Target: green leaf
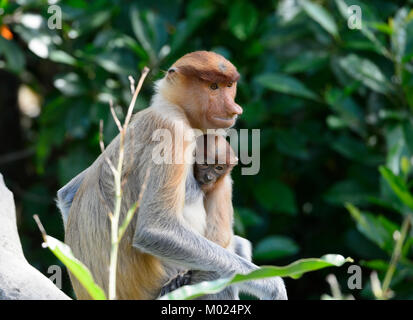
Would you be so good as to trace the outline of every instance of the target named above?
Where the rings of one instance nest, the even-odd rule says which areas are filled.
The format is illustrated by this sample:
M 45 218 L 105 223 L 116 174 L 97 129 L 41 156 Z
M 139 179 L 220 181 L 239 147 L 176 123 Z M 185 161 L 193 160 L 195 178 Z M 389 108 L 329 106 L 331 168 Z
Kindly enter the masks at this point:
M 411 155 L 412 154 L 413 156 L 413 127 L 412 123 L 408 122 L 405 122 L 403 125 L 402 129 L 403 131 L 404 140 L 408 149 Z
M 176 31 L 173 36 L 171 42 L 171 52 L 177 51 L 188 39 L 204 21 L 211 17 L 215 10 L 214 3 L 208 0 L 191 0 L 187 6 L 186 11 L 186 19 L 179 22 L 176 28 Z
M 389 263 L 385 261 L 381 260 L 372 260 L 368 261 L 361 261 L 360 263 L 361 265 L 366 267 L 372 269 L 383 272 L 386 272 L 389 266 Z
M 405 183 L 401 177 L 394 175 L 394 173 L 389 169 L 383 166 L 380 166 L 379 169 L 380 172 L 383 177 L 387 182 L 392 189 L 402 202 L 406 205 L 411 209 L 413 209 L 413 197 L 410 193 Z
M 376 166 L 383 162 L 382 156 L 367 146 L 363 140 L 356 139 L 349 135 L 345 134 L 333 140 L 330 147 L 345 157 L 351 160 L 359 163 L 363 163 L 367 165 Z
M 276 180 L 270 180 L 260 184 L 254 189 L 254 193 L 258 201 L 265 209 L 289 214 L 294 215 L 297 213 L 297 210 L 294 193 L 288 186 L 281 182 Z
M 346 179 L 347 180 L 340 181 L 334 184 L 327 191 L 324 195 L 323 198 L 328 202 L 335 205 L 340 205 L 340 206 L 346 202 L 350 202 L 356 204 L 361 204 L 366 202 L 368 197 L 373 194 L 363 186 L 360 182 L 356 180 Z
M 294 73 L 308 71 L 315 71 L 319 69 L 325 65 L 328 61 L 328 56 L 326 52 L 308 51 L 303 53 L 296 57 L 285 65 L 283 69 L 285 73 Z
M 393 20 L 392 27 L 393 31 L 391 35 L 391 44 L 393 53 L 397 63 L 401 63 L 404 56 L 406 45 L 406 19 L 408 15 L 408 10 L 405 8 L 400 8 L 397 12 Z
M 257 77 L 256 81 L 264 87 L 268 89 L 283 93 L 314 100 L 318 100 L 318 96 L 310 90 L 302 83 L 296 79 L 287 75 L 281 74 L 271 73 L 273 74 L 264 74 Z
M 370 213 L 365 212 L 361 212 L 358 208 L 349 203 L 345 205 L 347 209 L 357 223 L 357 229 L 365 236 L 376 244 L 382 249 L 388 252 L 388 253 L 392 252 L 394 246 L 393 233 L 398 229 L 397 225 L 396 225 L 384 217 L 382 216 L 376 216 Z
M 318 23 L 328 32 L 336 38 L 338 37 L 338 29 L 336 23 L 330 13 L 325 9 L 321 6 L 315 3 L 311 2 L 307 0 L 300 0 L 300 4 L 308 16 L 309 16 Z
M 228 20 L 229 27 L 231 31 L 238 39 L 243 40 L 247 39 L 251 35 L 255 28 L 257 24 L 258 20 L 258 13 L 256 9 L 250 2 L 244 1 L 236 1 L 231 7 L 230 14 Z
M 6 40 L 6 39 L 0 36 L 0 56 L 4 54 L 6 61 L 6 65 L 11 71 L 16 72 L 16 73 L 21 71 L 24 67 L 25 63 L 25 58 L 21 50 L 14 41 L 10 40 Z
M 151 62 L 155 63 L 157 59 L 156 51 L 152 42 L 149 37 L 146 26 L 141 16 L 141 12 L 136 5 L 132 5 L 130 9 L 130 18 L 132 26 L 133 31 L 136 37 L 151 59 Z
M 55 50 L 51 52 L 49 56 L 49 59 L 55 62 L 66 64 L 74 66 L 77 62 L 76 59 L 67 53 L 61 50 Z
M 219 292 L 229 285 L 247 281 L 263 279 L 277 276 L 284 277 L 290 277 L 296 279 L 302 276 L 304 273 L 334 266 L 339 267 L 348 262 L 353 262 L 352 258 L 344 258 L 343 256 L 334 254 L 323 255 L 320 259 L 312 258 L 298 260 L 284 267 L 268 266 L 261 267 L 261 268 L 244 275 L 238 274 L 230 278 L 225 278 L 207 282 L 202 282 L 198 284 L 188 286 L 184 286 L 160 298 L 162 300 L 183 300 L 192 299 L 207 294 L 211 294 Z
M 360 31 L 374 46 L 377 52 L 380 53 L 388 58 L 392 58 L 391 57 L 390 53 L 380 40 L 378 39 L 369 27 L 370 25 L 374 27 L 377 26 L 377 22 L 375 22 L 377 19 L 368 6 L 365 2 L 357 1 L 352 1 L 352 3 L 361 7 L 362 11 L 362 27 Z M 347 22 L 351 14 L 348 10 L 349 6 L 342 0 L 335 0 L 337 6 L 343 18 Z
M 71 72 L 66 74 L 57 76 L 54 81 L 54 86 L 61 91 L 64 95 L 73 97 L 74 96 L 78 96 L 82 95 L 87 91 L 86 87 L 84 80 L 80 78 L 78 74 L 73 72 Z
M 354 54 L 350 54 L 343 58 L 339 59 L 339 64 L 342 69 L 351 77 L 360 81 L 366 86 L 373 90 L 383 94 L 386 94 L 393 90 L 392 84 L 388 81 L 386 77 L 376 65 L 368 59 L 364 59 Z
M 254 258 L 258 260 L 270 260 L 279 258 L 289 256 L 296 254 L 299 250 L 298 246 L 292 239 L 288 237 L 278 236 L 270 236 L 260 241 L 257 245 L 254 250 Z
M 107 71 L 110 72 L 122 75 L 130 75 L 128 74 L 136 75 L 137 63 L 134 58 L 134 57 L 130 52 L 126 50 L 119 49 L 108 52 L 103 52 L 99 54 L 94 57 L 95 62 Z
M 350 128 L 364 137 L 366 129 L 365 126 L 364 114 L 361 107 L 350 97 L 341 89 L 336 88 L 332 88 L 327 90 L 325 95 L 325 99 L 329 106 L 333 110 L 339 115 L 341 120 Z
M 75 258 L 71 250 L 67 245 L 56 239 L 52 237 L 47 235 L 46 238 L 46 243 L 48 247 L 56 256 L 69 270 L 79 281 L 88 292 L 91 297 L 96 300 L 107 300 L 104 292 L 94 281 L 92 275 L 86 266 L 81 262 Z

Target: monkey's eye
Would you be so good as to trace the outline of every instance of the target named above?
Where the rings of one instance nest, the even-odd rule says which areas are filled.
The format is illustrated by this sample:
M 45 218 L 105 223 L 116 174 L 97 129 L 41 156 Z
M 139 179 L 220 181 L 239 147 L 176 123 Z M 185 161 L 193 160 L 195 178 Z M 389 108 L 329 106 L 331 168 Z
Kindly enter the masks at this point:
M 210 85 L 210 89 L 214 90 L 218 89 L 218 84 L 217 83 L 213 83 Z
M 220 171 L 224 170 L 223 166 L 217 166 L 214 168 L 218 171 Z
M 227 85 L 227 87 L 232 87 L 233 83 L 234 82 L 229 82 Z
M 199 164 L 198 166 L 202 169 L 206 169 L 210 166 L 207 164 Z

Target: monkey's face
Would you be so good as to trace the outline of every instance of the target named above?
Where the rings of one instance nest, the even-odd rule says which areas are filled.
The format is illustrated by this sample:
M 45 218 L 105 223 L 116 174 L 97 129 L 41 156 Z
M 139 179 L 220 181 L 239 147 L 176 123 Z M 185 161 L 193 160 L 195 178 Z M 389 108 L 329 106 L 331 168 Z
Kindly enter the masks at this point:
M 233 126 L 238 116 L 242 114 L 243 110 L 235 101 L 236 91 L 236 83 L 230 82 L 217 83 L 213 82 L 211 83 L 207 82 L 203 84 L 204 96 L 204 100 L 200 103 L 205 106 L 204 123 L 205 128 L 228 128 Z
M 237 80 L 240 78 L 235 66 L 223 57 L 212 52 L 200 51 L 188 54 L 180 59 L 169 69 L 166 78 L 169 87 L 164 92 L 168 99 L 184 109 L 192 126 L 199 129 L 209 129 L 228 128 L 234 125 L 237 117 L 242 114 L 243 110 L 235 101 Z
M 225 164 L 195 164 L 194 169 L 194 174 L 195 178 L 200 185 L 203 190 L 213 185 L 218 179 L 220 177 L 226 174 L 229 170 L 229 166 Z
M 208 129 L 229 128 L 234 125 L 238 116 L 242 114 L 243 110 L 234 100 L 236 95 L 236 82 L 224 82 L 216 83 L 194 78 L 190 79 L 181 78 L 179 84 L 177 81 L 176 86 L 180 86 L 179 90 L 175 91 L 179 105 L 183 106 L 190 121 L 193 126 L 200 129 Z

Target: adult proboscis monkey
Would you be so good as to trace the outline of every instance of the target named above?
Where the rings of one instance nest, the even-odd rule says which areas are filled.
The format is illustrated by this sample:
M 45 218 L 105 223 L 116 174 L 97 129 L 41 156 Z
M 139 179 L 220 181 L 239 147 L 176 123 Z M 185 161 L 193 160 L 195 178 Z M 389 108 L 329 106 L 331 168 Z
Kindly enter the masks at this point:
M 194 128 L 204 132 L 208 129 L 228 128 L 234 125 L 237 117 L 242 113 L 242 108 L 234 102 L 239 74 L 234 66 L 222 56 L 212 52 L 198 51 L 187 54 L 174 63 L 163 78 L 156 83 L 156 91 L 149 107 L 135 115 L 127 130 L 125 140 L 125 155 L 122 180 L 123 184 L 121 222 L 127 211 L 137 200 L 146 175 L 147 169 L 151 168 L 138 211 L 128 228 L 119 246 L 116 293 L 118 299 L 152 299 L 158 296 L 163 285 L 166 281 L 184 270 L 198 270 L 192 275 L 193 282 L 231 276 L 235 273 L 244 274 L 259 268 L 250 261 L 249 242 L 241 237 L 232 237 L 235 254 L 203 236 L 208 228 L 205 209 L 202 205 L 189 217 L 183 215 L 185 200 L 198 192 L 191 162 L 174 160 L 170 163 L 158 163 L 153 160 L 154 151 L 159 147 L 161 138 L 160 129 L 166 130 L 172 134 L 172 142 L 164 144 L 163 154 L 183 155 L 192 153 L 196 136 Z M 91 166 L 76 177 L 58 192 L 58 202 L 65 224 L 65 241 L 71 248 L 75 256 L 89 268 L 96 282 L 107 292 L 108 288 L 108 272 L 110 249 L 110 220 L 107 213 L 113 212 L 115 195 L 113 177 L 105 156 L 116 164 L 119 150 L 119 136 L 117 136 Z M 264 299 L 286 299 L 286 291 L 281 277 L 246 282 L 237 285 L 237 289 Z M 90 299 L 89 295 L 79 282 L 72 276 L 73 286 L 78 299 Z M 231 288 L 209 298 L 231 298 Z M 215 201 L 229 201 L 222 191 L 222 197 L 217 197 Z

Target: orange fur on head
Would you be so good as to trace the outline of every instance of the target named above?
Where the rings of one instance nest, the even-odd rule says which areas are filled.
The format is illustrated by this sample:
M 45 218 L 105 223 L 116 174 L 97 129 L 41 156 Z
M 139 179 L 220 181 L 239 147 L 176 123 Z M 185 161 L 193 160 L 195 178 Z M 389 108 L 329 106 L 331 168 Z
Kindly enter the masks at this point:
M 216 83 L 233 82 L 237 82 L 240 76 L 235 66 L 221 55 L 208 51 L 196 51 L 185 55 L 174 63 L 171 68 L 171 69 L 175 68 L 182 74 L 189 77 L 193 77 L 210 82 Z

